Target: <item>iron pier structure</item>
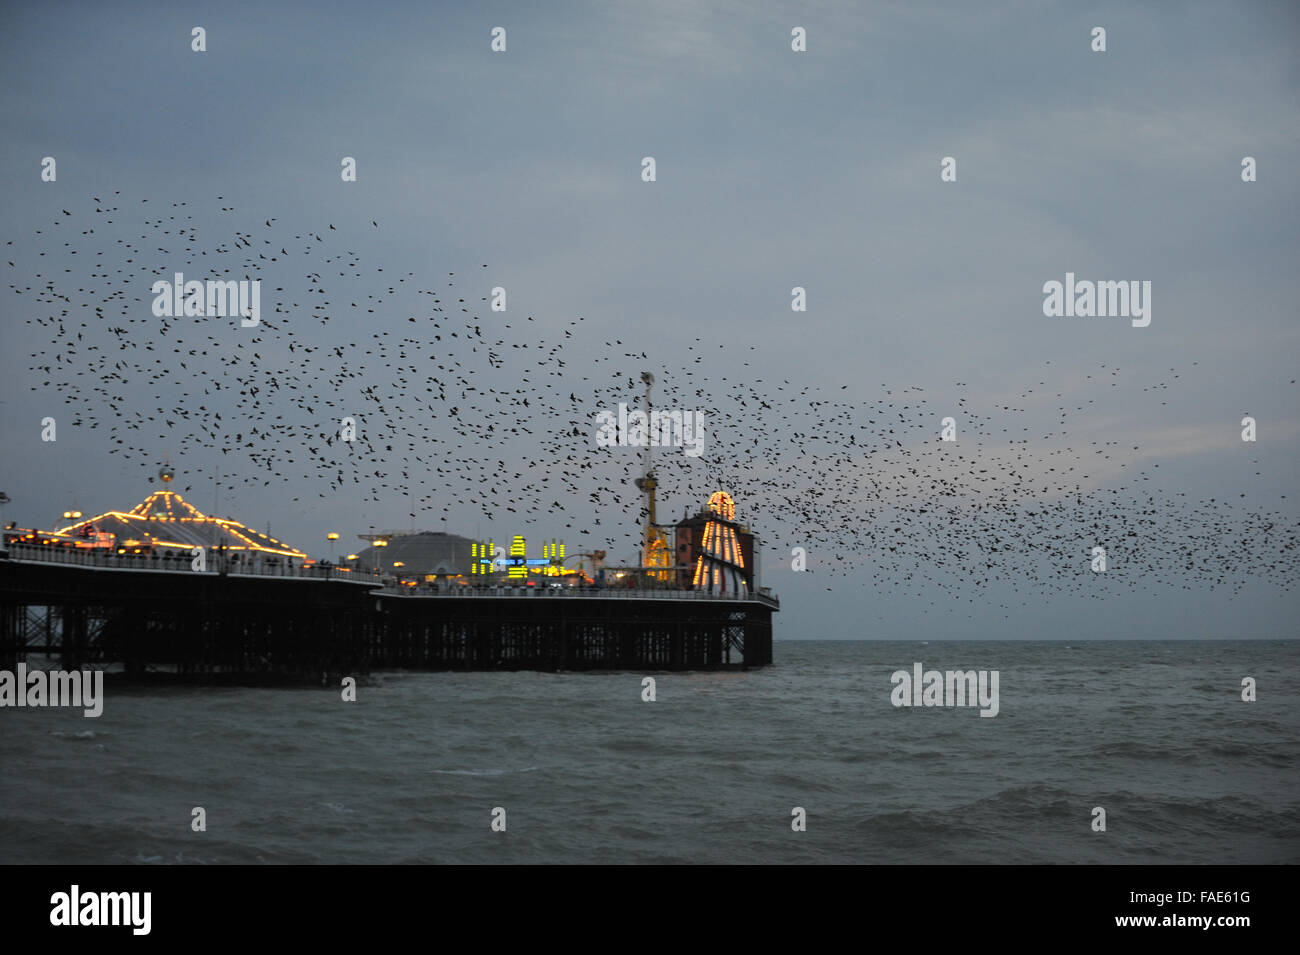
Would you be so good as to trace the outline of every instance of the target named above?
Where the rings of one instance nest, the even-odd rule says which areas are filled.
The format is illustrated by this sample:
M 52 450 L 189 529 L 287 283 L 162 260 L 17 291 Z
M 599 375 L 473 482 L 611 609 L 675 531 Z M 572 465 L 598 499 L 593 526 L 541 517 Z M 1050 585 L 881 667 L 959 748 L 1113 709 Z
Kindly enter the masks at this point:
M 58 669 L 104 668 L 136 678 L 168 678 L 201 682 L 311 682 L 391 668 L 427 670 L 707 670 L 761 667 L 772 663 L 772 615 L 780 605 L 768 592 L 723 593 L 684 589 L 481 587 L 413 588 L 392 580 L 347 573 L 331 567 L 232 568 L 222 562 L 201 572 L 193 570 L 188 556 L 87 553 L 12 543 L 0 556 L 0 669 L 13 670 L 17 662 L 43 656 Z

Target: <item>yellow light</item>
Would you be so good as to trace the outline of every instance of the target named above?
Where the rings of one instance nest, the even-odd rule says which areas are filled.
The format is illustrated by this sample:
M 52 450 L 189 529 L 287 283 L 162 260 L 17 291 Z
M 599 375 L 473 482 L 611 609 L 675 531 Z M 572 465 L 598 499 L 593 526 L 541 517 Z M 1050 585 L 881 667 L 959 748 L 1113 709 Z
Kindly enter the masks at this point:
M 405 566 L 404 562 L 398 561 L 393 563 L 394 568 L 395 567 L 401 567 Z
M 338 540 L 340 536 L 339 533 L 331 532 L 327 535 L 327 539 L 332 541 L 334 540 Z
M 345 558 L 348 560 L 354 560 L 358 559 L 358 555 L 356 554 L 350 554 Z
M 384 547 L 388 546 L 388 542 L 382 539 L 374 540 L 374 546 L 379 547 Z

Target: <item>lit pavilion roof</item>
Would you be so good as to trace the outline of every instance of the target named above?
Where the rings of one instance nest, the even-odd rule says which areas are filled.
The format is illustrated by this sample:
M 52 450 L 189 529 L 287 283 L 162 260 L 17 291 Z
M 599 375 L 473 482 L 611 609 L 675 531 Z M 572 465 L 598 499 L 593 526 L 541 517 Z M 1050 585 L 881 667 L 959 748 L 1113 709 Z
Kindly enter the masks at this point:
M 159 489 L 129 511 L 109 511 L 59 529 L 59 535 L 74 536 L 92 531 L 116 534 L 119 546 L 146 546 L 188 550 L 194 547 L 223 546 L 230 550 L 256 552 L 285 557 L 306 558 L 305 553 L 236 521 L 207 516 L 184 500 L 178 493 Z

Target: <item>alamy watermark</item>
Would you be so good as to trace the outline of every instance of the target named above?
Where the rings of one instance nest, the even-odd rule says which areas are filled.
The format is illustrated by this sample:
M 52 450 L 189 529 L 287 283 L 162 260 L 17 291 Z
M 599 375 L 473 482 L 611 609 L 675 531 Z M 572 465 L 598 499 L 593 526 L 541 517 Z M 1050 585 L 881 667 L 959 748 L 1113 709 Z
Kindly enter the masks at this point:
M 70 671 L 53 671 L 33 670 L 29 672 L 25 663 L 19 662 L 16 672 L 0 669 L 0 707 L 35 707 L 54 706 L 83 707 L 86 718 L 97 718 L 103 713 L 103 670 Z
M 923 664 L 915 661 L 912 671 L 896 670 L 890 678 L 895 687 L 891 692 L 891 702 L 895 707 L 910 706 L 981 706 L 980 717 L 995 717 L 999 711 L 999 670 L 974 670 L 941 672 L 936 670 L 923 671 Z
M 1074 272 L 1067 272 L 1064 283 L 1054 280 L 1046 282 L 1042 289 L 1044 295 L 1043 314 L 1048 317 L 1114 317 L 1131 318 L 1132 327 L 1147 327 L 1151 320 L 1151 281 L 1126 280 L 1116 281 L 1076 281 Z
M 260 323 L 260 279 L 229 280 L 185 281 L 183 273 L 174 273 L 174 281 L 160 280 L 153 283 L 150 291 L 156 296 L 151 307 L 155 317 L 220 317 L 241 316 L 241 327 L 254 327 Z
M 77 884 L 72 884 L 69 892 L 57 892 L 51 895 L 50 924 L 56 926 L 130 926 L 134 935 L 148 935 L 151 930 L 151 891 L 112 892 L 82 892 Z
M 688 458 L 702 455 L 704 442 L 704 415 L 703 411 L 653 410 L 648 414 L 640 409 L 629 409 L 626 403 L 619 402 L 617 413 L 604 408 L 596 414 L 598 427 L 596 441 L 598 447 L 622 446 L 627 447 L 681 447 Z

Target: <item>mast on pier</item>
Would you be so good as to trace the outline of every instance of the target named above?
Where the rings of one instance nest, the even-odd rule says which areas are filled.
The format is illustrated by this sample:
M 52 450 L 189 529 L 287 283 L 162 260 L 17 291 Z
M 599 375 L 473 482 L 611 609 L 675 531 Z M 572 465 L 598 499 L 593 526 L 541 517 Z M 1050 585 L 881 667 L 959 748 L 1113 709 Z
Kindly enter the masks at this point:
M 635 480 L 636 486 L 644 493 L 646 501 L 646 521 L 643 531 L 641 562 L 650 579 L 668 581 L 671 577 L 672 555 L 664 533 L 657 523 L 656 506 L 657 481 L 654 468 L 652 434 L 655 428 L 652 406 L 652 388 L 655 376 L 648 372 L 643 372 L 640 379 L 646 384 L 645 405 L 646 423 L 642 456 L 642 476 Z

